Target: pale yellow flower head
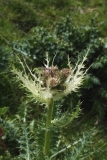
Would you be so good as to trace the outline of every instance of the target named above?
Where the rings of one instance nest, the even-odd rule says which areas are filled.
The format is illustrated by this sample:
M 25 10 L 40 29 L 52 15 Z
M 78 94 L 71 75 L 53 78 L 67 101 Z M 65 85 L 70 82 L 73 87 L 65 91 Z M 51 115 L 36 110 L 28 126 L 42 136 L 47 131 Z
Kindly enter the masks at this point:
M 52 66 L 54 65 L 49 66 L 49 63 L 48 54 L 46 58 L 46 63 L 39 73 L 35 73 L 31 71 L 31 70 L 26 63 L 19 60 L 23 68 L 23 71 L 17 70 L 13 65 L 13 73 L 17 75 L 20 81 L 21 81 L 22 87 L 26 88 L 29 93 L 31 93 L 28 95 L 35 99 L 38 101 L 43 103 L 47 103 L 48 99 L 53 98 L 54 101 L 60 100 L 60 99 L 69 94 L 73 91 L 77 91 L 78 87 L 79 88 L 83 81 L 86 71 L 84 71 L 85 65 L 84 67 L 84 62 L 86 59 L 87 54 L 85 57 L 84 57 L 82 62 L 77 62 L 77 63 L 74 68 L 71 67 L 71 63 L 69 59 L 68 60 L 68 68 L 64 68 L 60 70 L 59 69 L 57 66 Z M 29 75 L 25 70 L 25 65 L 29 72 Z

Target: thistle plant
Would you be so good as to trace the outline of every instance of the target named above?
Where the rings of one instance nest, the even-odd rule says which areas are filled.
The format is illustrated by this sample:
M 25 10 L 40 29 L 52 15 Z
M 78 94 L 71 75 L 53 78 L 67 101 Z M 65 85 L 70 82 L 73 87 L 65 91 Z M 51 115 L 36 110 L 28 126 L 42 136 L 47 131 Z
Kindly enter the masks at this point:
M 63 115 L 58 119 L 57 117 L 53 119 L 53 114 L 54 104 L 55 102 L 60 100 L 65 97 L 72 92 L 76 92 L 78 90 L 82 83 L 84 79 L 86 72 L 84 62 L 85 62 L 87 58 L 87 54 L 84 56 L 82 62 L 78 61 L 74 68 L 72 66 L 69 57 L 68 60 L 68 68 L 59 69 L 58 66 L 53 65 L 53 61 L 51 66 L 48 55 L 47 53 L 46 56 L 46 62 L 42 68 L 37 73 L 37 69 L 31 70 L 24 59 L 23 63 L 18 57 L 18 59 L 23 69 L 22 70 L 18 70 L 13 64 L 12 69 L 13 67 L 12 72 L 17 75 L 17 76 L 21 83 L 21 87 L 25 88 L 27 90 L 28 94 L 29 97 L 43 104 L 45 104 L 47 111 L 46 115 L 45 134 L 43 151 L 42 151 L 45 158 L 50 158 L 50 159 L 54 157 L 63 151 L 67 150 L 65 149 L 60 149 L 62 150 L 57 152 L 59 153 L 54 153 L 52 156 L 50 145 L 51 141 L 51 137 L 52 127 L 54 130 L 54 126 L 60 129 L 68 124 L 75 118 L 77 117 L 80 112 L 80 110 L 79 106 L 77 107 L 75 112 L 71 114 L 71 113 L 66 112 L 67 114 Z M 72 146 L 70 145 L 69 145 L 65 148 L 69 148 Z M 60 141 L 57 142 L 60 143 Z

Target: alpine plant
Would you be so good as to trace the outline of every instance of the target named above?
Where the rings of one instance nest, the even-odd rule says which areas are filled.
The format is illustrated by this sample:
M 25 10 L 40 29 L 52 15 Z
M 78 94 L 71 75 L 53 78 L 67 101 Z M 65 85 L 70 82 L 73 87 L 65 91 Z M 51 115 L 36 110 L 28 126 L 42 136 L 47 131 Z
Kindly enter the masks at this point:
M 45 135 L 44 146 L 43 152 L 45 157 L 50 157 L 50 146 L 51 136 L 49 128 L 52 127 L 52 116 L 54 104 L 54 102 L 59 100 L 71 93 L 72 91 L 76 92 L 78 88 L 79 88 L 83 81 L 86 73 L 84 62 L 85 62 L 87 58 L 87 54 L 84 56 L 82 62 L 78 61 L 74 68 L 71 65 L 70 59 L 68 57 L 68 68 L 59 69 L 58 66 L 53 65 L 53 62 L 51 66 L 50 64 L 48 54 L 46 56 L 46 64 L 40 69 L 35 69 L 32 71 L 28 66 L 25 60 L 23 62 L 19 59 L 21 65 L 23 69 L 22 70 L 19 70 L 13 66 L 13 73 L 17 75 L 18 78 L 21 82 L 22 87 L 24 87 L 30 94 L 28 94 L 29 96 L 37 101 L 42 103 L 46 105 L 47 108 L 46 125 Z M 27 68 L 27 72 L 26 70 Z

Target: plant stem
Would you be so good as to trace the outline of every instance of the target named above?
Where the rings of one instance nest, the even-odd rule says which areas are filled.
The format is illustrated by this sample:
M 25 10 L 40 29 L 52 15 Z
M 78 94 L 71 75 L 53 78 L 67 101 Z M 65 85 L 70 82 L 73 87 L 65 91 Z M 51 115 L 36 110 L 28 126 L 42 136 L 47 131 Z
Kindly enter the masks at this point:
M 48 100 L 47 107 L 47 116 L 46 125 L 46 129 L 47 129 L 45 133 L 45 137 L 44 150 L 44 154 L 49 157 L 50 149 L 50 140 L 51 136 L 50 138 L 51 131 L 50 130 L 52 117 L 53 109 L 54 101 L 53 103 L 53 98 L 51 98 Z

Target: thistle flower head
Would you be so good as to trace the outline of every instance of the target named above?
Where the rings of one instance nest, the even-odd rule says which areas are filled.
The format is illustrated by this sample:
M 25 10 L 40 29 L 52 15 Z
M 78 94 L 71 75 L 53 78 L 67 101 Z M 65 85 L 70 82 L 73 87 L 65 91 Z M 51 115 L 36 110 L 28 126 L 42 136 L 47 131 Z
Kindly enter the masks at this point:
M 73 91 L 77 91 L 77 90 L 80 86 L 84 78 L 86 71 L 84 71 L 84 62 L 86 59 L 87 54 L 85 57 L 84 57 L 82 62 L 77 62 L 77 65 L 76 63 L 75 68 L 72 68 L 71 65 L 69 58 L 68 61 L 68 68 L 66 68 L 59 70 L 60 69 L 56 66 L 49 66 L 49 59 L 47 54 L 46 63 L 39 73 L 33 73 L 25 61 L 23 63 L 19 58 L 20 63 L 22 66 L 23 67 L 23 71 L 17 70 L 13 65 L 13 73 L 17 75 L 19 79 L 22 83 L 21 83 L 23 87 L 27 89 L 27 91 L 32 94 L 30 94 L 32 98 L 34 98 L 38 101 L 42 102 L 43 103 L 47 103 L 48 99 L 51 98 L 55 101 L 59 100 Z M 30 74 L 26 73 L 26 69 L 24 68 L 27 68 Z

